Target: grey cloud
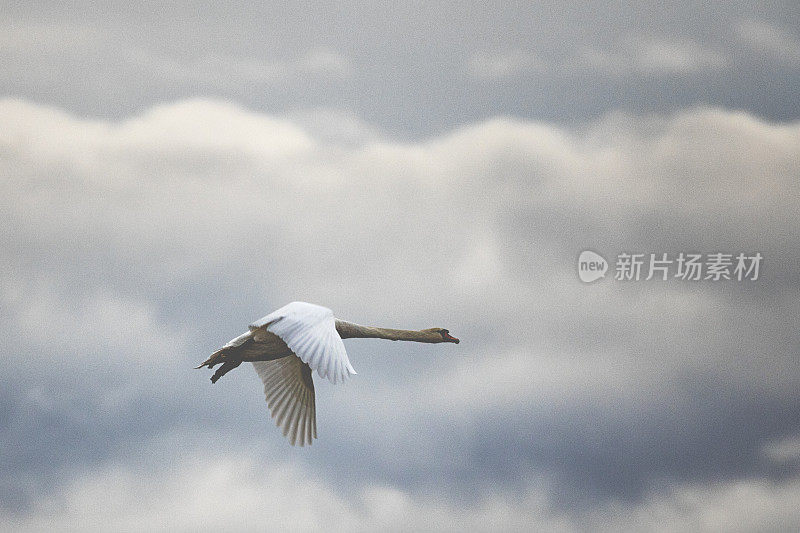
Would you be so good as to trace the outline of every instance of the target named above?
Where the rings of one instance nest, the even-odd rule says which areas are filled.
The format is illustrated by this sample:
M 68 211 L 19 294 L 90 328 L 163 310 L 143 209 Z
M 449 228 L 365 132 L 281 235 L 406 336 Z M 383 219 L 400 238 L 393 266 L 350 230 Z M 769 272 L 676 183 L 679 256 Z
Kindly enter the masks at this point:
M 0 30 L 0 138 L 0 336 L 4 362 L 0 380 L 0 522 L 16 530 L 168 528 L 187 531 L 214 524 L 233 528 L 386 529 L 404 522 L 414 529 L 575 530 L 797 530 L 798 347 L 798 150 L 798 15 L 794 2 L 708 4 L 530 3 L 490 10 L 467 2 L 431 2 L 415 7 L 346 1 L 333 6 L 232 2 L 217 6 L 122 4 L 99 11 L 94 3 L 9 3 Z M 347 320 L 404 327 L 446 326 L 464 341 L 457 348 L 347 341 L 358 376 L 345 387 L 318 386 L 320 440 L 310 449 L 290 449 L 269 421 L 257 377 L 244 366 L 215 385 L 192 366 L 254 318 L 294 298 L 322 303 Z M 761 280 L 752 283 L 602 282 L 583 286 L 574 272 L 577 253 L 586 247 L 600 252 L 759 251 L 766 256 Z M 218 507 L 205 504 L 221 490 L 229 497 Z
M 352 68 L 348 59 L 333 51 L 324 49 L 309 50 L 304 56 L 288 60 L 280 59 L 269 61 L 221 55 L 207 55 L 186 61 L 180 61 L 144 50 L 134 51 L 130 60 L 134 67 L 163 80 L 172 80 L 184 84 L 198 84 L 209 87 L 222 86 L 238 87 L 244 84 L 260 83 L 273 84 L 292 82 L 296 83 L 297 79 L 318 76 L 339 78 L 348 76 Z
M 128 450 L 173 434 L 202 448 L 223 439 L 244 444 L 248 456 L 270 457 L 290 453 L 268 419 L 256 377 L 245 367 L 213 386 L 191 364 L 245 327 L 246 322 L 293 298 L 324 303 L 350 321 L 412 327 L 445 326 L 464 340 L 457 351 L 366 341 L 347 344 L 360 377 L 344 388 L 319 387 L 321 441 L 290 460 L 319 476 L 320 482 L 359 491 L 370 485 L 391 487 L 413 502 L 427 493 L 474 507 L 493 495 L 506 496 L 543 478 L 548 512 L 569 514 L 566 525 L 621 501 L 629 518 L 666 494 L 720 483 L 722 494 L 743 480 L 794 491 L 795 467 L 771 449 L 800 431 L 796 353 L 797 277 L 796 155 L 800 138 L 797 124 L 776 124 L 720 109 L 696 109 L 662 117 L 618 113 L 578 128 L 500 118 L 413 143 L 395 142 L 356 120 L 338 130 L 323 119 L 270 117 L 228 103 L 197 99 L 155 108 L 122 121 L 85 120 L 48 107 L 10 99 L 0 104 L 5 129 L 0 133 L 5 181 L 2 296 L 6 373 L 2 376 L 3 502 L 23 519 L 42 494 L 68 493 L 77 476 L 125 459 Z M 610 255 L 619 251 L 760 250 L 766 255 L 763 279 L 753 284 L 615 283 L 582 286 L 574 270 L 577 253 L 588 246 Z
M 791 50 L 798 37 L 786 28 L 798 27 L 792 4 L 731 3 L 725 6 L 668 6 L 655 2 L 639 3 L 635 11 L 610 1 L 591 5 L 526 4 L 492 12 L 464 2 L 433 2 L 420 9 L 379 7 L 365 2 L 345 2 L 331 7 L 235 3 L 199 11 L 182 4 L 161 4 L 157 10 L 125 6 L 99 11 L 84 3 L 67 10 L 33 4 L 7 6 L 3 33 L 9 36 L 0 43 L 0 65 L 7 74 L 0 83 L 0 92 L 31 98 L 90 116 L 119 119 L 162 102 L 201 95 L 235 100 L 265 113 L 283 114 L 321 107 L 344 109 L 402 139 L 430 136 L 495 115 L 510 115 L 575 125 L 619 109 L 638 113 L 665 113 L 700 104 L 742 109 L 770 119 L 790 120 L 798 116 L 793 89 L 798 74 L 796 62 L 775 61 L 775 50 Z M 519 76 L 504 76 L 523 69 Z

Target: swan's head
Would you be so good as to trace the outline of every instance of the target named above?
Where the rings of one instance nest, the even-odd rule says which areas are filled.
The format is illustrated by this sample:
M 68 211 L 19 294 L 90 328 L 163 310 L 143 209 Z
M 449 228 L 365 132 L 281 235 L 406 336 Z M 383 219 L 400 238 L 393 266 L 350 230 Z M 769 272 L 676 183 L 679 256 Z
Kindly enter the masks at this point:
M 450 335 L 448 330 L 443 328 L 431 328 L 423 331 L 430 333 L 432 338 L 431 342 L 437 343 L 438 342 L 449 342 L 458 344 L 460 341 L 459 339 Z

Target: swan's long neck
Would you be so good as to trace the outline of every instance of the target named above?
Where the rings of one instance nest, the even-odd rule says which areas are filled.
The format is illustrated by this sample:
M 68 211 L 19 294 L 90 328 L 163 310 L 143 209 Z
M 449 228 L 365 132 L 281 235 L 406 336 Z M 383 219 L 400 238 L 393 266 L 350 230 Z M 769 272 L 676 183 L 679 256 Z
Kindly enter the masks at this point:
M 342 339 L 347 338 L 377 338 L 390 340 L 413 341 L 418 342 L 433 343 L 442 342 L 442 338 L 440 334 L 429 331 L 405 330 L 365 326 L 337 319 L 335 323 L 337 331 Z

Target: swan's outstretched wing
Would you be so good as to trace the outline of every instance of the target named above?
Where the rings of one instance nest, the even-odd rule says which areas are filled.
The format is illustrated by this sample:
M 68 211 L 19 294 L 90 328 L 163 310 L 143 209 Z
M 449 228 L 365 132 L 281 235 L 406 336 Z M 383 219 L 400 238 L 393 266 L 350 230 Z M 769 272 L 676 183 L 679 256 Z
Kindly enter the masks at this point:
M 252 363 L 263 383 L 267 404 L 278 427 L 282 429 L 283 435 L 288 437 L 291 444 L 311 445 L 313 438 L 317 438 L 314 386 L 310 367 L 296 356 L 293 355 L 270 361 L 260 361 Z
M 280 337 L 294 353 L 320 375 L 334 383 L 342 381 L 350 375 L 356 373 L 349 361 L 343 342 L 336 329 L 334 316 L 331 310 L 324 307 L 302 302 L 292 302 L 250 325 L 250 331 L 256 333 L 261 327 Z

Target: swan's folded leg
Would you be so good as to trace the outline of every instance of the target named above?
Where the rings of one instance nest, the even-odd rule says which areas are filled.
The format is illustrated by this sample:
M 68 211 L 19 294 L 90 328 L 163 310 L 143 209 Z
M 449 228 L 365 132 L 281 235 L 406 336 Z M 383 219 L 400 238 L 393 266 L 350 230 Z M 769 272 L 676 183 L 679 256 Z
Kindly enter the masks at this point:
M 240 360 L 226 360 L 221 367 L 220 366 L 211 378 L 212 383 L 217 383 L 215 382 L 228 372 L 234 369 L 240 365 L 242 361 Z

